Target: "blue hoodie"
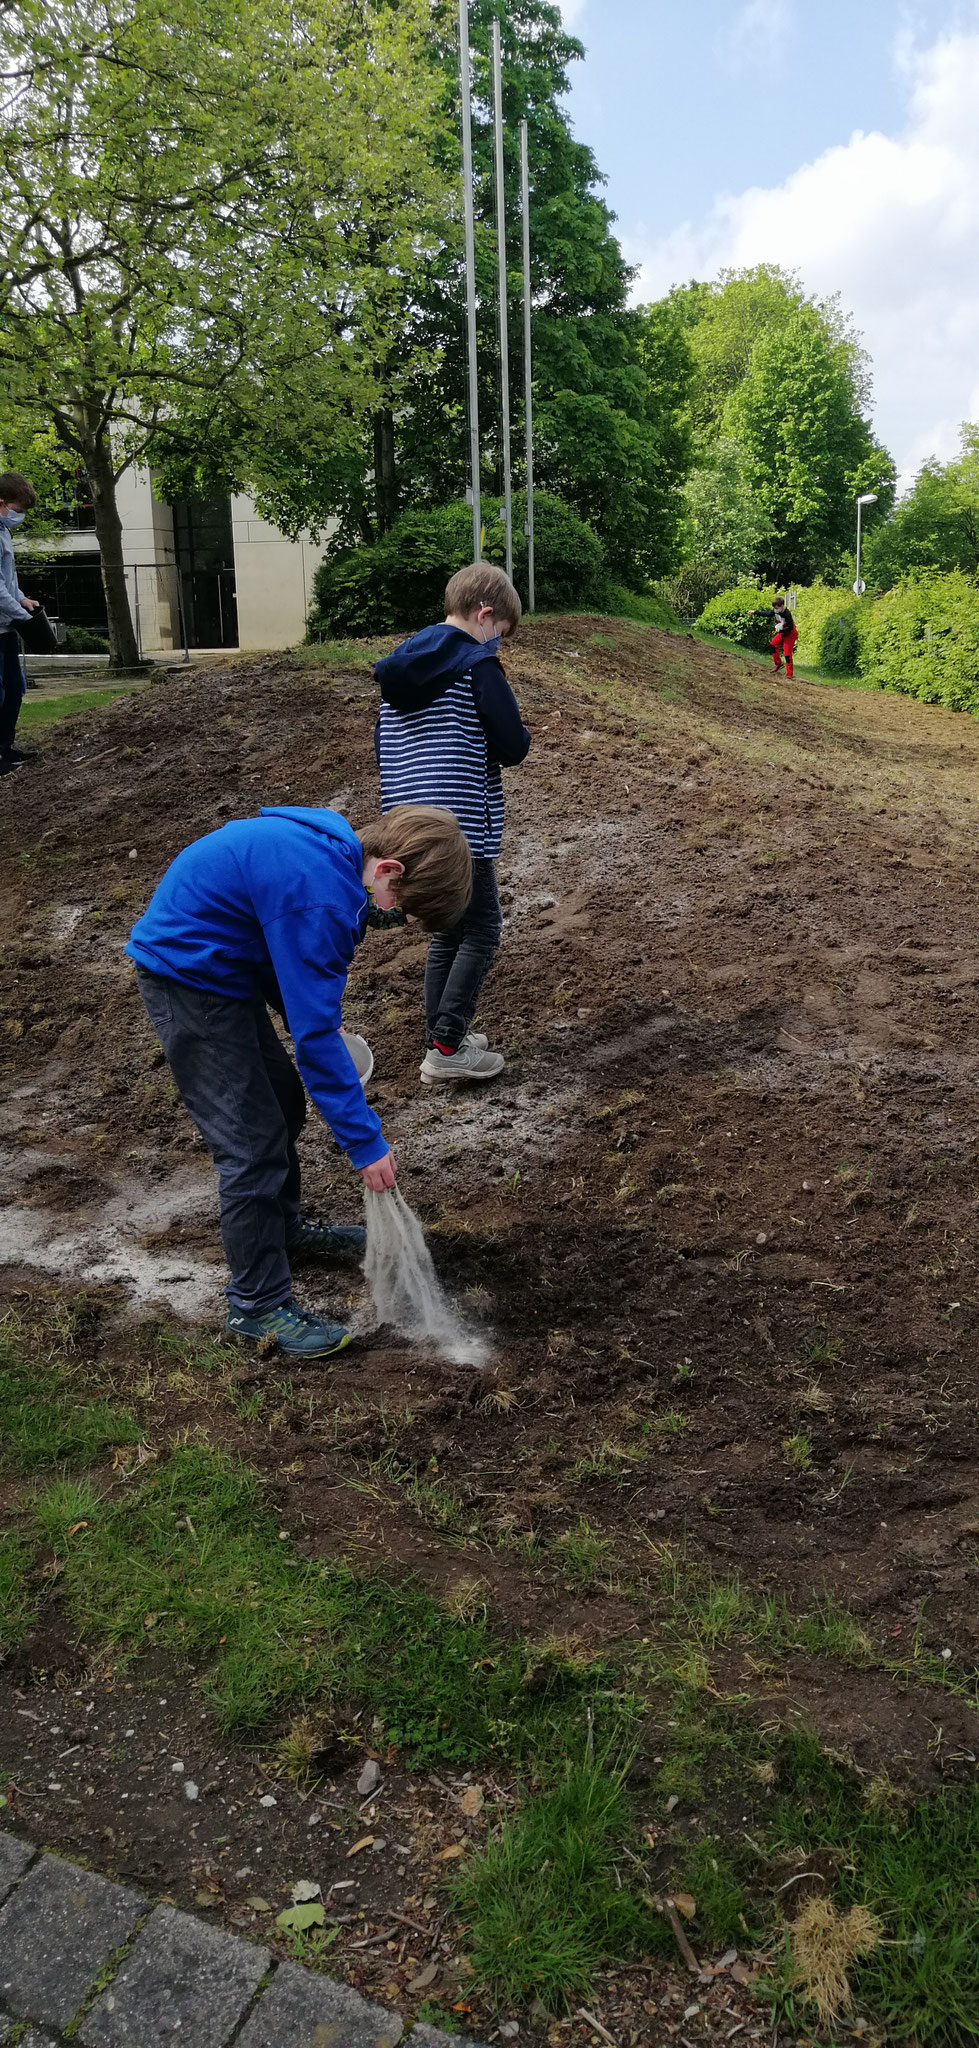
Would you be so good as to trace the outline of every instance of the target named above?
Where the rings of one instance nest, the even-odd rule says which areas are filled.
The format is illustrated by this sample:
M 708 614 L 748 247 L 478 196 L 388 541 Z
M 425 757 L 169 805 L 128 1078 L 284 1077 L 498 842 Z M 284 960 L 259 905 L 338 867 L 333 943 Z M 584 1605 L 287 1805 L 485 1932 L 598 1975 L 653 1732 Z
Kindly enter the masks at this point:
M 504 810 L 501 766 L 516 765 L 525 758 L 531 742 L 493 643 L 482 644 L 460 628 L 445 623 L 419 631 L 375 665 L 374 673 L 383 699 L 375 733 L 384 812 L 401 803 L 433 804 L 450 810 L 459 821 L 474 857 L 495 858 L 500 848 Z
M 361 844 L 345 817 L 327 809 L 277 807 L 264 809 L 259 817 L 230 823 L 186 847 L 167 869 L 143 917 L 134 926 L 125 950 L 136 963 L 154 973 L 201 990 L 246 1001 L 276 981 L 305 1086 L 354 1167 L 359 1169 L 385 1156 L 388 1148 L 338 1032 L 347 973 L 363 930 L 366 908 Z

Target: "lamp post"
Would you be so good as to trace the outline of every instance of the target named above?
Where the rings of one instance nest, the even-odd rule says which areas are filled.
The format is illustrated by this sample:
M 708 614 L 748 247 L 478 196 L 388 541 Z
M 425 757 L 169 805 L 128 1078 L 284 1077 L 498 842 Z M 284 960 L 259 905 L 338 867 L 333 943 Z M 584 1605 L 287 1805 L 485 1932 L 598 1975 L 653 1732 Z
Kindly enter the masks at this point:
M 866 505 L 871 505 L 877 502 L 877 493 L 867 493 L 856 497 L 857 520 L 856 543 L 856 571 L 855 580 L 852 586 L 854 594 L 860 597 L 865 593 L 866 585 L 860 574 L 862 508 Z

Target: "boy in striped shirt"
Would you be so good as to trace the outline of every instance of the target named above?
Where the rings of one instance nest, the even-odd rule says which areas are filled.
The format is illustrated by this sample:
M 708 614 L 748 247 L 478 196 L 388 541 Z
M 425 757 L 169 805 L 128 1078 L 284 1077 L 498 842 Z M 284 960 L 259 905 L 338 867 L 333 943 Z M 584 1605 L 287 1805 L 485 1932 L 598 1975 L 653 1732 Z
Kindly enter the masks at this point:
M 468 908 L 457 925 L 432 937 L 425 972 L 427 1050 L 420 1071 L 424 1082 L 482 1082 L 503 1071 L 504 1057 L 470 1029 L 481 989 L 502 937 L 502 918 L 496 874 L 504 814 L 501 768 L 522 762 L 531 742 L 498 656 L 500 641 L 516 633 L 522 606 L 512 582 L 501 568 L 484 562 L 459 570 L 447 583 L 445 623 L 420 630 L 374 667 L 382 698 L 375 736 L 384 812 L 403 804 L 428 804 L 451 811 L 461 826 L 472 853 L 473 889 Z

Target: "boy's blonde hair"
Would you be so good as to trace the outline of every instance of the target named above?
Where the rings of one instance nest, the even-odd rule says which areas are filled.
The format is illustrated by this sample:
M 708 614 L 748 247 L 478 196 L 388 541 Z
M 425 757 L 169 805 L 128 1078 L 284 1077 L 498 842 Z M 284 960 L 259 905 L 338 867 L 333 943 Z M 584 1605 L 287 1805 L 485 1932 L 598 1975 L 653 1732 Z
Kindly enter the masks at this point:
M 469 846 L 455 817 L 449 811 L 435 806 L 403 804 L 393 808 L 358 832 L 365 857 L 398 860 L 406 869 L 396 888 L 398 906 L 431 931 L 450 930 L 462 917 L 472 894 L 472 861 Z
M 491 563 L 476 563 L 460 569 L 449 580 L 445 594 L 446 615 L 467 615 L 485 605 L 491 608 L 495 618 L 510 625 L 512 631 L 516 630 L 522 615 L 521 599 L 512 582 L 503 569 Z

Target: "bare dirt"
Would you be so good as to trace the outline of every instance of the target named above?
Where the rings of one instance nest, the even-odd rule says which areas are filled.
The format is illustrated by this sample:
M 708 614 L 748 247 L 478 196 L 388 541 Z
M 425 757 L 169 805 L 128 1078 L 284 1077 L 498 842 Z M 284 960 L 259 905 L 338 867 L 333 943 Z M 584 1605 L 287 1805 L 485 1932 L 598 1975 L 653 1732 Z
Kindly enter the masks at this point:
M 504 1624 L 611 1644 L 642 1625 L 633 1602 L 611 1589 L 568 1590 L 519 1554 L 520 1537 L 548 1543 L 583 1517 L 627 1559 L 666 1538 L 702 1562 L 801 1606 L 829 1590 L 857 1616 L 877 1649 L 908 1655 L 917 1639 L 970 1668 L 979 1649 L 975 1570 L 979 1515 L 979 1395 L 975 1009 L 979 956 L 974 869 L 979 731 L 963 717 L 897 699 L 770 679 L 758 665 L 621 623 L 577 618 L 529 628 L 508 666 L 535 742 L 525 767 L 510 776 L 501 871 L 508 930 L 479 1021 L 509 1056 L 502 1083 L 464 1096 L 420 1088 L 422 945 L 412 936 L 369 936 L 350 979 L 347 1020 L 375 1049 L 370 1090 L 450 1291 L 491 1333 L 495 1361 L 482 1375 L 378 1339 L 302 1375 L 302 1398 L 277 1392 L 282 1368 L 257 1362 L 241 1378 L 269 1398 L 253 1423 L 160 1372 L 148 1405 L 151 1430 L 201 1425 L 239 1445 L 267 1472 L 285 1522 L 309 1554 L 395 1558 L 443 1587 L 476 1575 Z M 133 1319 L 162 1312 L 220 1322 L 222 1279 L 209 1163 L 172 1092 L 121 947 L 165 865 L 186 841 L 266 803 L 336 804 L 362 823 L 376 806 L 369 675 L 325 673 L 282 657 L 171 679 L 45 733 L 41 762 L 3 785 L 0 1004 L 6 1296 L 22 1307 L 61 1283 L 103 1298 L 106 1367 L 125 1391 Z M 974 1770 L 979 1725 L 955 1697 L 796 1658 L 757 1681 L 758 1712 L 802 1711 L 867 1772 L 886 1767 L 922 1786 Z M 352 1219 L 360 1186 L 313 1116 L 303 1142 L 310 1210 Z M 443 1526 L 380 1462 L 393 1441 L 405 1468 L 452 1491 L 462 1524 Z M 314 1275 L 303 1298 L 357 1311 L 359 1290 Z

